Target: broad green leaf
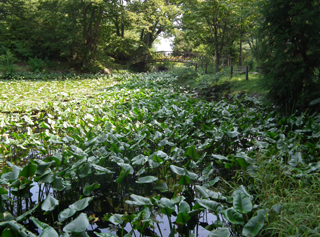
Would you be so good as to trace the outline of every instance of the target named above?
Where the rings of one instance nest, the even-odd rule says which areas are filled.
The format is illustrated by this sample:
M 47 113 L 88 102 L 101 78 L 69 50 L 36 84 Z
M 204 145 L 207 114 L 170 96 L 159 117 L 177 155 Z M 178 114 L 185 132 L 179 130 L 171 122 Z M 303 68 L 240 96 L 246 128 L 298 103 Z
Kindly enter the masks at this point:
M 158 131 L 156 131 L 156 133 L 153 139 L 154 140 L 156 140 L 162 138 L 162 133 L 161 133 Z
M 167 207 L 171 209 L 174 209 L 175 207 L 175 203 L 171 200 L 167 198 L 161 198 L 159 204 L 161 207 Z
M 54 161 L 49 162 L 45 162 L 40 160 L 39 162 L 38 160 L 38 164 L 37 169 L 35 173 L 36 175 L 41 177 L 42 176 L 44 175 L 46 170 L 49 169 L 50 165 L 54 163 Z
M 197 203 L 201 206 L 208 209 L 209 210 L 214 212 L 215 213 L 220 213 L 222 211 L 222 207 L 221 204 L 215 201 L 204 199 L 197 199 Z
M 55 229 L 50 226 L 49 226 L 44 229 L 42 231 L 39 237 L 59 237 L 58 233 L 55 230 Z
M 218 182 L 219 182 L 220 178 L 218 177 L 214 178 L 216 179 L 211 180 L 203 185 L 203 187 L 207 187 L 206 188 L 210 187 L 214 185 Z
M 252 209 L 252 205 L 251 201 L 247 195 L 241 192 L 238 192 L 234 195 L 233 200 L 233 207 L 239 212 L 244 214 L 250 212 Z
M 36 235 L 35 235 L 24 227 L 24 226 L 12 220 L 13 221 L 0 222 L 0 227 L 10 227 L 13 233 L 16 233 L 15 236 L 30 237 L 36 237 Z
M 224 156 L 215 154 L 212 154 L 212 157 L 219 160 L 227 160 L 228 162 L 228 158 Z
M 5 229 L 4 231 L 3 229 L 1 236 L 4 237 L 15 237 L 19 234 L 17 232 L 16 234 L 13 230 L 9 229 Z
M 5 188 L 1 187 L 0 188 L 0 195 L 4 195 L 8 194 L 8 192 Z
M 208 237 L 228 237 L 230 236 L 230 232 L 228 228 L 220 228 L 220 229 L 212 231 L 210 233 Z
M 16 180 L 18 177 L 21 170 L 22 169 L 14 165 L 9 162 L 7 162 L 8 166 L 12 167 L 12 172 L 8 172 L 1 175 L 1 179 L 9 181 Z
M 183 168 L 178 167 L 174 165 L 170 165 L 170 168 L 174 173 L 182 176 L 185 175 L 185 169 Z
M 115 181 L 115 182 L 120 183 L 122 183 L 124 178 L 129 174 L 129 170 L 127 171 L 125 171 L 122 167 L 122 169 L 119 176 Z
M 264 215 L 260 214 L 256 216 L 251 218 L 244 227 L 242 233 L 242 235 L 250 237 L 253 237 L 257 235 L 264 225 L 264 219 L 265 221 Z
M 154 187 L 154 189 L 156 189 L 162 192 L 164 192 L 168 191 L 169 188 L 168 187 L 165 181 L 159 180 Z
M 195 160 L 199 159 L 199 156 L 195 148 L 195 145 L 194 145 L 190 147 L 189 147 L 186 152 L 186 156 L 187 154 L 191 159 Z
M 132 175 L 134 172 L 134 170 L 132 166 L 128 164 L 123 163 L 119 163 L 117 164 L 125 170 L 125 171 L 129 171 L 129 175 L 130 173 Z
M 244 222 L 243 215 L 235 210 L 234 208 L 230 208 L 226 210 L 225 210 L 222 212 L 227 221 L 231 223 L 236 224 L 244 225 Z
M 131 201 L 127 200 L 126 203 L 140 206 L 147 205 L 151 206 L 152 204 L 150 200 L 150 198 L 143 197 L 138 195 L 132 194 L 129 196 L 135 201 Z
M 239 192 L 243 193 L 248 197 L 249 197 L 251 201 L 252 199 L 252 194 L 251 196 L 243 185 L 241 185 L 234 191 L 233 196 L 237 193 Z
M 89 225 L 89 221 L 86 214 L 82 213 L 78 216 L 78 217 L 68 224 L 63 228 L 63 231 L 67 232 L 71 232 L 78 233 L 85 231 Z
M 187 175 L 189 179 L 190 178 L 191 180 L 195 180 L 199 177 L 198 176 L 196 173 L 189 171 L 185 170 L 186 174 L 186 177 Z
M 291 159 L 288 162 L 289 165 L 293 167 L 297 167 L 301 162 L 302 164 L 302 161 L 301 152 L 296 152 L 295 154 L 291 155 Z
M 117 237 L 119 236 L 111 233 L 101 233 L 93 232 L 99 237 Z
M 138 183 L 143 183 L 141 184 L 146 183 L 152 183 L 158 180 L 159 179 L 153 176 L 147 176 L 143 177 L 137 178 L 139 179 L 135 182 Z
M 176 219 L 176 223 L 178 224 L 185 225 L 191 218 L 191 216 L 187 213 L 178 213 L 178 215 Z
M 278 203 L 272 206 L 272 210 L 274 210 L 278 215 L 280 212 L 282 207 L 282 203 Z
M 36 218 L 32 216 L 29 218 L 32 220 L 36 227 L 42 230 L 48 227 L 50 227 L 48 224 L 40 221 Z
M 209 196 L 206 191 L 203 187 L 199 185 L 195 185 L 195 186 L 197 190 L 201 195 L 203 198 L 208 198 Z
M 18 222 L 23 221 L 24 219 L 38 208 L 39 204 L 38 204 L 35 206 L 34 207 L 23 214 L 17 217 L 16 220 Z
M 76 210 L 74 209 L 68 208 L 66 209 L 65 209 L 59 213 L 58 218 L 59 222 L 62 222 L 68 218 L 72 216 L 76 213 Z
M 82 178 L 83 178 L 89 175 L 90 174 L 92 169 L 91 170 L 91 165 L 89 162 L 85 164 L 83 168 L 79 171 L 79 177 Z
M 37 169 L 38 168 L 34 165 L 30 163 L 28 165 L 23 168 L 19 175 L 19 177 L 23 177 L 27 178 L 32 177 L 35 173 Z
M 187 185 L 191 183 L 190 178 L 188 176 L 184 175 L 185 176 L 182 176 L 178 182 L 178 184 L 183 185 Z
M 101 166 L 92 164 L 92 168 L 93 168 L 97 171 L 96 174 L 112 174 L 115 172 L 108 170 L 110 169 L 105 168 Z
M 115 225 L 121 225 L 123 222 L 122 217 L 124 216 L 120 214 L 115 214 L 111 216 L 111 218 L 110 216 L 108 220 Z
M 48 195 L 46 199 L 44 201 L 41 206 L 41 209 L 45 211 L 50 211 L 54 210 L 57 205 L 59 205 L 59 201 L 50 195 Z
M 69 206 L 70 209 L 73 209 L 77 211 L 81 211 L 86 208 L 93 199 L 92 197 L 87 197 L 89 198 L 84 198 L 76 202 Z
M 184 201 L 182 201 L 179 206 L 179 213 L 189 213 L 190 211 L 190 207 L 188 203 Z
M 86 184 L 83 190 L 83 194 L 86 196 L 87 196 L 91 195 L 92 191 L 97 189 L 100 188 L 100 184 L 99 183 L 95 183 L 91 185 Z

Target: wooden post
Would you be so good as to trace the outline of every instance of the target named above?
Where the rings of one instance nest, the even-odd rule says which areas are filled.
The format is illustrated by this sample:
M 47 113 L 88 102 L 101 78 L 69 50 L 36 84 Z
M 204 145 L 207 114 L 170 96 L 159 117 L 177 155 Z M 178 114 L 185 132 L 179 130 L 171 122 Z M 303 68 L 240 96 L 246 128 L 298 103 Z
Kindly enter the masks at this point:
M 197 72 L 198 63 L 195 63 L 195 72 Z
M 233 76 L 233 65 L 231 65 L 231 79 Z
M 246 66 L 246 80 L 248 80 L 249 70 L 249 66 Z

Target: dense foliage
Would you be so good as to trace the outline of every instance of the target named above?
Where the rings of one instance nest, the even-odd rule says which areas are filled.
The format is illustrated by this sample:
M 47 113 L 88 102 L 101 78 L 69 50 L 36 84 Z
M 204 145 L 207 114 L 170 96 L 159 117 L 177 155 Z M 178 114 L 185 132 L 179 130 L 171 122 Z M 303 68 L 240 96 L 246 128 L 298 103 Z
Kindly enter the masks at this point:
M 21 60 L 26 60 L 37 57 L 44 60 L 46 56 L 50 61 L 67 61 L 72 66 L 78 66 L 85 70 L 98 70 L 94 67 L 104 67 L 112 65 L 113 60 L 119 63 L 128 62 L 133 55 L 148 53 L 154 42 L 161 33 L 170 33 L 173 29 L 173 22 L 180 13 L 178 8 L 173 1 L 154 0 L 150 1 L 102 1 L 98 0 L 90 1 L 60 0 L 38 1 L 28 1 L 22 0 L 16 1 L 6 0 L 0 2 L 0 45 L 5 47 Z
M 320 18 L 320 14 L 319 1 L 315 0 L 306 1 L 300 0 L 296 1 L 288 0 L 271 0 L 261 3 L 261 10 L 264 18 L 260 30 L 260 39 L 259 52 L 258 56 L 263 66 L 265 83 L 270 90 L 269 94 L 275 103 L 281 105 L 284 110 L 290 110 L 294 108 L 304 109 L 308 107 L 310 102 L 320 97 L 319 64 L 320 66 L 320 28 L 319 24 Z
M 316 190 L 319 178 L 319 115 L 305 114 L 283 118 L 274 110 L 257 99 L 245 96 L 236 96 L 216 102 L 207 102 L 198 99 L 197 95 L 177 84 L 177 78 L 168 73 L 131 75 L 127 74 L 89 79 L 75 78 L 71 75 L 60 75 L 61 79 L 45 79 L 39 80 L 18 78 L 14 81 L 1 81 L 2 86 L 13 93 L 1 99 L 2 104 L 8 104 L 1 111 L 1 158 L 8 161 L 1 174 L 1 204 L 0 226 L 3 236 L 35 236 L 37 231 L 43 236 L 77 236 L 114 236 L 111 225 L 118 229 L 117 236 L 131 236 L 136 234 L 166 236 L 176 233 L 182 236 L 196 235 L 227 236 L 234 235 L 255 236 L 259 233 L 267 236 L 278 233 L 307 233 L 311 236 L 316 236 L 318 223 L 313 221 L 319 213 Z M 267 229 L 273 225 L 287 226 L 281 221 L 291 217 L 293 205 L 298 205 L 305 217 L 304 225 L 297 228 Z M 39 90 L 44 94 L 54 94 L 50 97 L 36 96 L 45 103 L 38 103 L 37 109 L 30 103 Z M 300 188 L 309 201 L 304 204 L 301 200 L 293 201 L 292 196 Z M 20 88 L 22 94 L 15 94 L 15 88 Z

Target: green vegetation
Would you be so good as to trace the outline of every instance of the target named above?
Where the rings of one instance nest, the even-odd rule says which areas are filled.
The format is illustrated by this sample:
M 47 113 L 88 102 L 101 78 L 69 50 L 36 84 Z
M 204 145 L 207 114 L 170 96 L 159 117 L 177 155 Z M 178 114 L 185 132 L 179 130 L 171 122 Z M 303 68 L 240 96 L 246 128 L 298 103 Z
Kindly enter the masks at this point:
M 319 64 L 320 66 L 320 53 L 319 49 L 320 39 L 319 33 L 320 27 L 318 23 L 320 19 L 319 0 L 314 0 L 306 1 L 300 0 L 296 1 L 288 0 L 283 1 L 275 0 L 271 0 L 266 3 L 261 3 L 261 11 L 265 19 L 261 24 L 259 35 L 259 40 L 260 44 L 258 50 L 257 57 L 263 67 L 265 87 L 270 90 L 269 95 L 273 102 L 282 107 L 283 112 L 289 113 L 297 109 L 302 111 L 310 107 L 310 102 L 320 97 Z
M 7 106 L 1 110 L 1 158 L 8 163 L 1 171 L 1 192 L 2 212 L 0 226 L 3 236 L 18 236 L 18 228 L 22 236 L 35 236 L 38 229 L 42 231 L 41 235 L 92 236 L 133 236 L 138 234 L 144 236 L 164 236 L 175 233 L 181 236 L 199 235 L 224 236 L 259 236 L 308 234 L 308 236 L 317 236 L 319 225 L 318 189 L 320 162 L 318 157 L 320 124 L 319 115 L 305 113 L 282 118 L 277 111 L 255 98 L 244 95 L 236 95 L 209 102 L 199 99 L 195 93 L 182 86 L 174 70 L 166 73 L 144 74 L 121 74 L 103 77 L 96 75 L 79 78 L 75 75 L 60 75 L 59 79 L 23 79 L 1 82 L 1 87 L 8 91 L 20 89 L 21 95 L 12 94 L 1 100 Z M 31 101 L 40 89 L 46 97 L 37 96 L 38 106 L 28 103 L 17 105 L 20 97 L 25 95 L 24 101 Z M 40 188 L 37 194 L 32 191 L 32 187 Z M 162 233 L 167 227 L 169 232 Z
M 257 0 L 199 1 L 151 0 L 147 1 L 65 0 L 5 0 L 0 2 L 0 180 L 0 231 L 2 237 L 23 236 L 57 237 L 116 236 L 221 236 L 319 236 L 320 228 L 319 186 L 320 178 L 320 153 L 319 76 L 320 9 L 318 0 Z M 154 45 L 160 36 L 175 36 L 171 61 L 162 52 L 155 52 Z M 250 65 L 249 81 L 241 72 L 241 68 L 231 77 L 229 68 Z M 150 72 L 137 74 L 128 73 L 129 68 L 133 72 Z

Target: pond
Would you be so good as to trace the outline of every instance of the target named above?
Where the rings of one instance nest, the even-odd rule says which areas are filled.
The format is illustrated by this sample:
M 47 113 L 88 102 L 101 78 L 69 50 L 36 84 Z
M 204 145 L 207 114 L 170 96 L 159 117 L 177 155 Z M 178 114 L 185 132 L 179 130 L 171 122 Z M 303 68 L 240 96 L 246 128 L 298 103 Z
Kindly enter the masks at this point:
M 248 235 L 256 235 L 263 226 L 265 215 L 256 203 L 246 187 L 239 185 L 234 186 L 232 178 L 238 170 L 243 170 L 252 165 L 255 150 L 260 149 L 256 144 L 261 144 L 265 133 L 259 132 L 265 122 L 264 118 L 268 110 L 250 98 L 240 100 L 213 102 L 199 100 L 175 84 L 177 79 L 169 74 L 140 74 L 125 76 L 123 82 L 96 93 L 94 97 L 71 98 L 67 101 L 48 102 L 45 112 L 5 118 L 1 132 L 9 139 L 3 141 L 0 148 L 4 160 L 10 161 L 2 168 L 0 193 L 2 206 L 0 228 L 2 235 L 43 236 L 190 236 L 225 236 L 236 235 L 246 228 Z M 252 226 L 258 227 L 253 231 L 249 232 Z

